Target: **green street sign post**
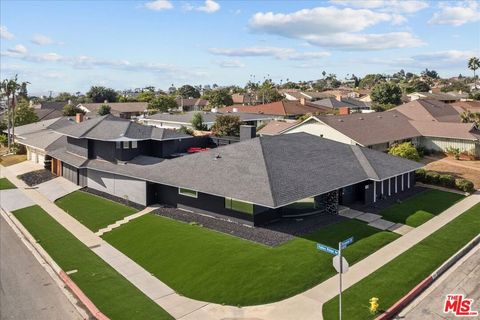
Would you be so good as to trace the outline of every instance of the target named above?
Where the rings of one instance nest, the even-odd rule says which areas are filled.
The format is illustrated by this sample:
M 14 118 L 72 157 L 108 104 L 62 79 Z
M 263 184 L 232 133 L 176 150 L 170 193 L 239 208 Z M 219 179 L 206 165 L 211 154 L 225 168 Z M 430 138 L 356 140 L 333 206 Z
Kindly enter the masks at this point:
M 348 271 L 349 265 L 346 259 L 342 255 L 342 250 L 348 247 L 354 240 L 353 236 L 347 239 L 338 243 L 338 250 L 328 246 L 318 243 L 316 244 L 317 250 L 325 252 L 334 255 L 332 262 L 334 267 L 339 274 L 339 319 L 342 320 L 342 273 L 346 273 Z

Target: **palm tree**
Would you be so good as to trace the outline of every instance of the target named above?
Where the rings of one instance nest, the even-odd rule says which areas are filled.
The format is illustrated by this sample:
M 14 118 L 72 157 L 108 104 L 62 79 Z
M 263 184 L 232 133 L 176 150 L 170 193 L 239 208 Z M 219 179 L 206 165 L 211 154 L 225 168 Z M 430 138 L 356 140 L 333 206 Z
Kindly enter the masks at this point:
M 472 69 L 474 74 L 474 79 L 475 89 L 477 89 L 477 87 L 476 82 L 477 84 L 476 77 L 476 73 L 475 75 L 476 70 L 480 68 L 480 59 L 476 57 L 473 57 L 469 59 L 468 63 L 468 67 L 471 71 Z
M 471 122 L 472 114 L 469 110 L 466 111 L 460 114 L 460 118 L 462 123 L 467 123 Z
M 14 142 L 15 126 L 15 109 L 17 101 L 17 91 L 21 90 L 22 87 L 25 88 L 29 82 L 18 83 L 18 75 L 15 75 L 15 77 L 11 79 L 4 79 L 1 84 L 1 89 L 2 93 L 7 99 L 7 126 L 8 144 L 8 148 L 11 152 L 11 146 Z

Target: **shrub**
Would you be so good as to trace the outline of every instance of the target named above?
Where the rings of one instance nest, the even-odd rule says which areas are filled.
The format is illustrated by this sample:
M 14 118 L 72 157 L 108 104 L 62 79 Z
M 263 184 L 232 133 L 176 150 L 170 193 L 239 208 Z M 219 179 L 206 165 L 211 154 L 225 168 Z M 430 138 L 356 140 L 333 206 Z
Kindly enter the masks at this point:
M 392 155 L 404 158 L 415 161 L 419 161 L 420 157 L 417 150 L 414 145 L 410 142 L 403 142 L 405 143 L 396 144 L 394 145 L 390 148 L 388 153 Z
M 444 174 L 439 176 L 439 184 L 442 186 L 446 187 L 453 188 L 456 186 L 455 179 L 452 175 Z
M 473 182 L 470 181 L 465 179 L 457 179 L 455 182 L 455 184 L 456 188 L 462 191 L 471 193 L 471 192 L 475 191 Z
M 459 148 L 449 147 L 448 146 L 445 150 L 445 153 L 449 156 L 453 156 L 457 161 L 460 157 L 460 152 Z
M 7 135 L 3 134 L 0 134 L 0 145 L 5 147 L 6 145 L 7 147 L 8 141 Z
M 416 181 L 421 182 L 425 182 L 426 175 L 427 171 L 425 169 L 421 168 L 422 169 L 418 169 L 415 171 L 415 175 Z
M 439 183 L 439 179 L 440 175 L 439 174 L 435 172 L 430 172 L 430 171 L 425 174 L 425 182 L 432 184 L 437 184 Z

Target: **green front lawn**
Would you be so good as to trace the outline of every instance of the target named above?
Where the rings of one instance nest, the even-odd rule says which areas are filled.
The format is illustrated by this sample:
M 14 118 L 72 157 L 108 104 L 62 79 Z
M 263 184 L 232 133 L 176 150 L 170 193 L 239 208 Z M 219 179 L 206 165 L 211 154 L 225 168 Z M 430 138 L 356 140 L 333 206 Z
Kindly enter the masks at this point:
M 384 219 L 394 222 L 402 223 L 413 227 L 417 227 L 448 208 L 458 201 L 464 198 L 464 196 L 459 194 L 439 190 L 431 189 L 414 196 L 401 203 L 392 206 L 380 212 Z
M 15 185 L 6 178 L 0 178 L 0 190 L 11 189 L 15 189 L 16 187 Z
M 343 319 L 361 320 L 375 318 L 368 311 L 368 300 L 372 297 L 379 298 L 380 309 L 386 310 L 441 265 L 445 261 L 454 254 L 472 239 L 479 234 L 480 226 L 480 203 L 470 209 L 387 264 L 345 291 L 342 296 Z M 327 302 L 323 307 L 324 320 L 338 319 L 338 297 Z
M 112 201 L 92 194 L 81 191 L 77 191 L 55 201 L 57 205 L 91 230 L 95 232 L 127 216 L 137 212 L 137 210 L 131 207 L 121 204 Z
M 232 305 L 256 305 L 280 300 L 304 291 L 334 275 L 335 271 L 332 265 L 332 256 L 316 250 L 316 242 L 338 247 L 338 242 L 351 236 L 355 236 L 355 243 L 347 248 L 344 252 L 346 258 L 352 264 L 367 256 L 386 244 L 398 238 L 397 234 L 377 230 L 359 221 L 347 220 L 331 225 L 303 238 L 297 238 L 280 246 L 273 248 L 214 231 L 198 226 L 180 222 L 151 214 L 147 214 L 102 236 L 105 240 L 120 250 L 179 293 L 194 299 Z
M 172 319 L 172 317 L 146 296 L 87 247 L 65 229 L 38 206 L 33 206 L 12 212 L 17 218 L 64 271 L 79 270 L 69 275 L 72 279 L 103 313 L 111 319 Z

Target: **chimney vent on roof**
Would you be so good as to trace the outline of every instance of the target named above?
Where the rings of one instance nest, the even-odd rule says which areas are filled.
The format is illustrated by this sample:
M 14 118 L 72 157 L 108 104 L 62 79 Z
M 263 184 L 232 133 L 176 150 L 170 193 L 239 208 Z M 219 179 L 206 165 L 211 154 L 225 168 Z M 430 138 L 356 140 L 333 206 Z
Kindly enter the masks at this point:
M 108 102 L 109 101 L 105 99 L 104 102 L 104 104 L 107 104 Z
M 238 112 L 238 108 L 235 108 L 235 107 L 231 110 L 235 113 Z
M 379 118 L 382 118 L 382 116 L 380 115 L 376 116 Z
M 216 154 L 214 158 L 214 160 L 216 160 L 221 159 L 221 158 L 220 154 Z
M 218 112 L 218 108 L 215 107 L 211 109 L 212 114 L 213 113 L 217 113 Z
M 364 120 L 364 118 L 363 117 L 359 117 L 359 120 Z
M 82 113 L 76 113 L 75 121 L 78 123 L 82 122 L 84 119 L 84 114 Z
M 67 102 L 68 105 L 71 105 L 72 102 L 70 98 Z

